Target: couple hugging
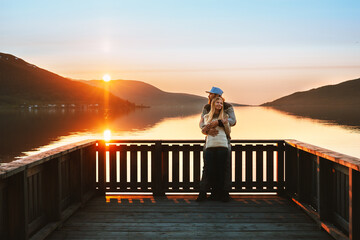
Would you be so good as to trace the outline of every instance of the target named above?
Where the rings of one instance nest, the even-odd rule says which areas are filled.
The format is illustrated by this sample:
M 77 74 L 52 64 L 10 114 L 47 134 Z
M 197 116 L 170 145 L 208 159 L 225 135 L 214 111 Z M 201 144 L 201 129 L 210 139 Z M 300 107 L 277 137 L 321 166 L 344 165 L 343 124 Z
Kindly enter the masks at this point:
M 210 200 L 217 200 L 226 202 L 230 200 L 229 192 L 231 187 L 231 178 L 230 167 L 231 161 L 230 128 L 236 124 L 236 119 L 233 107 L 231 104 L 225 102 L 222 96 L 223 92 L 220 88 L 212 87 L 211 91 L 207 91 L 208 95 L 209 103 L 204 106 L 199 125 L 203 134 L 207 135 L 204 147 L 204 165 L 202 177 L 200 184 L 200 191 L 196 201 L 200 202 L 208 199 L 207 194 L 207 189 L 211 190 Z

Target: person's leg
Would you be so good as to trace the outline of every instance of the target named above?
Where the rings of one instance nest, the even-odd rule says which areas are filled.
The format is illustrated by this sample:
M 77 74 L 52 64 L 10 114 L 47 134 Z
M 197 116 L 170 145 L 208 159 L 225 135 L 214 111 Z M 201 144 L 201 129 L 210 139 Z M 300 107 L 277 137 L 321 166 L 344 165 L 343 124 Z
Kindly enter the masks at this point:
M 211 193 L 210 200 L 221 200 L 223 194 L 224 184 L 224 180 L 225 166 L 224 164 L 227 153 L 227 148 L 218 147 L 216 148 L 212 148 L 211 147 L 212 151 L 211 161 L 209 161 L 209 165 L 210 167 L 208 172 L 209 174 L 209 181 L 211 188 Z M 210 159 L 209 155 L 207 157 Z
M 228 165 L 227 167 L 229 156 L 228 158 L 229 152 L 228 148 L 219 148 L 219 149 L 216 156 L 218 165 L 217 164 L 218 179 L 217 183 L 218 183 L 217 187 L 218 196 L 218 200 L 227 201 L 229 200 L 229 197 L 227 187 L 227 181 L 226 177 L 228 176 L 227 171 Z
M 208 175 L 206 170 L 207 166 L 207 163 L 205 153 L 205 151 L 206 149 L 204 145 L 203 154 L 203 159 L 204 167 L 203 165 L 202 176 L 199 185 L 199 192 L 207 194 L 206 193 L 209 189 Z
M 203 201 L 207 199 L 207 192 L 209 189 L 210 184 L 209 181 L 209 166 L 210 168 L 209 163 L 207 155 L 211 155 L 211 153 L 204 146 L 203 155 L 204 167 L 203 165 L 202 177 L 199 186 L 199 194 L 196 200 L 197 202 Z M 211 156 L 210 157 L 211 159 Z M 211 166 L 211 163 L 210 164 Z
M 214 195 L 215 199 L 215 200 L 219 200 L 221 196 L 221 189 L 223 188 L 224 176 L 223 171 L 224 173 L 223 165 L 222 161 L 223 161 L 221 152 L 222 154 L 221 148 L 220 149 L 219 147 L 215 153 L 215 157 L 214 161 L 215 163 L 215 167 L 216 171 L 214 173 L 214 185 L 212 194 Z
M 207 175 L 209 187 L 213 190 L 216 178 L 216 150 L 213 148 L 208 148 L 205 150 L 206 162 L 206 171 L 208 175 Z

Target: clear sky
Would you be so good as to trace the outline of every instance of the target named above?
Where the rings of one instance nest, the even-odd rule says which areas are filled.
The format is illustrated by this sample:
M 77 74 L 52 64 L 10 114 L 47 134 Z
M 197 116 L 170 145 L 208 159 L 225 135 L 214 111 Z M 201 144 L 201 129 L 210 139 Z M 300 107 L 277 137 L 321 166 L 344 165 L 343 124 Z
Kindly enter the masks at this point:
M 227 101 L 250 104 L 260 104 L 289 94 L 296 91 L 301 91 L 329 84 L 333 84 L 360 77 L 360 0 L 178 0 L 65 0 L 61 1 L 29 0 L 0 0 L 0 52 L 13 54 L 29 62 L 63 76 L 76 79 L 101 79 L 104 74 L 108 73 L 115 79 L 140 80 L 154 85 L 165 91 L 190 93 L 206 96 L 204 91 L 216 86 L 222 88 Z

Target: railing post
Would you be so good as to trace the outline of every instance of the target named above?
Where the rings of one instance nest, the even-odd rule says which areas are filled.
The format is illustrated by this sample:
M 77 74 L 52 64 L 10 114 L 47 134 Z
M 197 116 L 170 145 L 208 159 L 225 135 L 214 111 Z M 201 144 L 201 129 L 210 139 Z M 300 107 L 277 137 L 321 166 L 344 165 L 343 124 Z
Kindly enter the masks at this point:
M 317 162 L 318 188 L 318 210 L 319 216 L 321 221 L 325 221 L 329 220 L 330 216 L 331 200 L 331 191 L 332 187 L 331 170 L 327 161 L 327 160 L 323 159 L 318 156 L 317 157 Z
M 153 195 L 156 196 L 164 196 L 165 194 L 163 187 L 163 173 L 164 175 L 163 166 L 162 147 L 161 141 L 156 141 L 155 143 L 155 147 L 152 158 L 152 185 Z
M 277 194 L 280 195 L 284 195 L 285 182 L 284 177 L 284 155 L 284 142 L 277 144 L 278 148 L 277 161 L 277 177 L 278 183 Z
M 106 190 L 105 188 L 106 174 L 106 145 L 104 142 L 100 141 L 99 140 L 97 149 L 98 151 L 98 171 L 97 169 L 98 177 L 98 187 L 97 191 L 98 195 L 104 195 Z
M 82 181 L 81 179 L 82 185 L 81 189 L 82 193 L 81 202 L 83 203 L 87 201 L 94 194 L 96 190 L 96 156 L 97 146 L 95 142 L 93 145 L 81 149 L 81 153 L 80 155 L 81 161 Z
M 8 193 L 8 204 L 10 211 L 8 212 L 9 234 L 9 239 L 28 239 L 28 199 L 26 170 L 24 170 L 19 173 L 11 177 L 11 179 L 9 182 Z
M 304 197 L 303 182 L 303 175 L 302 177 L 303 171 L 302 172 L 303 165 L 300 156 L 300 150 L 298 149 L 296 149 L 296 153 L 297 171 L 297 196 L 299 201 L 300 201 L 304 200 L 305 196 Z
M 79 150 L 79 171 L 79 177 L 80 183 L 79 196 L 81 204 L 83 204 L 84 200 L 84 196 L 86 192 L 85 185 L 86 187 L 85 170 L 86 170 L 85 165 L 86 162 L 85 157 L 86 156 L 85 149 L 83 149 L 83 148 Z
M 48 216 L 49 221 L 53 221 L 55 222 L 61 220 L 61 182 L 62 184 L 61 177 L 62 179 L 61 172 L 61 162 L 60 157 L 50 161 L 45 169 L 44 174 L 44 180 L 47 182 L 44 185 L 44 193 L 46 193 L 46 201 L 44 202 L 46 215 Z
M 322 187 L 321 186 L 320 175 L 321 169 L 322 171 L 320 164 L 320 157 L 318 156 L 316 156 L 316 163 L 315 161 L 316 167 L 315 179 L 316 185 L 316 200 L 317 200 L 316 204 L 318 212 L 320 211 L 320 200 L 322 196 L 321 197 L 320 191 Z
M 285 174 L 286 182 L 285 180 L 286 191 L 288 195 L 292 197 L 293 196 L 297 193 L 299 181 L 298 183 L 298 149 L 291 146 L 291 145 L 287 144 L 286 147 L 285 170 Z
M 70 162 L 70 174 L 69 179 L 71 183 L 70 186 L 71 198 L 73 203 L 81 203 L 82 193 L 82 171 L 81 166 L 82 168 L 81 161 L 81 152 L 82 151 L 78 150 L 71 153 L 70 154 L 71 157 Z
M 82 153 L 83 153 L 81 157 L 82 159 L 81 163 L 82 165 L 83 175 L 82 173 L 83 179 L 83 194 L 82 201 L 83 203 L 87 201 L 90 197 L 92 197 L 96 190 L 96 143 L 84 149 L 82 149 Z
M 360 227 L 359 229 L 360 223 L 360 173 L 357 171 L 350 168 L 349 169 L 349 239 L 351 240 L 360 239 Z
M 6 192 L 8 187 L 6 181 L 7 180 L 0 179 L 0 239 L 8 239 L 8 220 L 7 215 L 8 217 L 8 211 L 7 192 Z M 1 169 L 0 172 L 1 174 Z

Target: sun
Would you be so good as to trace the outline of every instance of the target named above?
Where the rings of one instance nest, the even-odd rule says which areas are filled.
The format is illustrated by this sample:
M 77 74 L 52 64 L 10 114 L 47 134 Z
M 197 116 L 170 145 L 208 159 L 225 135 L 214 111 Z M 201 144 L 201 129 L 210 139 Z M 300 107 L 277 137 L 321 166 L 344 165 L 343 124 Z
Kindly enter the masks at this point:
M 104 80 L 102 81 L 109 82 L 111 80 L 111 76 L 107 74 L 105 74 L 102 79 Z
M 106 141 L 110 141 L 111 139 L 111 130 L 107 129 L 106 129 L 103 134 L 105 142 Z

